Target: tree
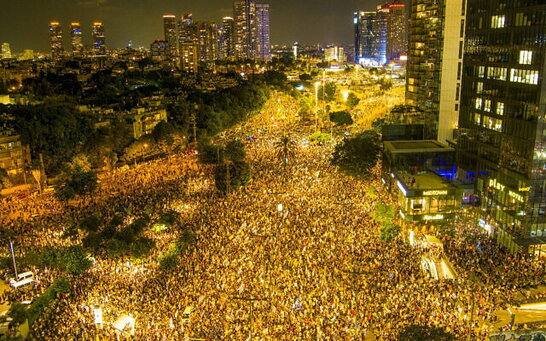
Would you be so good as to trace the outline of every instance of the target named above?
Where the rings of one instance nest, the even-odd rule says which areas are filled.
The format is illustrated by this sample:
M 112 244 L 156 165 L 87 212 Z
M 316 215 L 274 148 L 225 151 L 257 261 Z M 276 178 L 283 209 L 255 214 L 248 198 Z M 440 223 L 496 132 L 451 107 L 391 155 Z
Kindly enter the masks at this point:
M 18 325 L 24 323 L 28 316 L 27 309 L 23 304 L 17 302 L 12 305 L 9 310 L 8 315 L 13 319 L 11 323 L 13 325 Z
M 228 163 L 216 166 L 214 174 L 216 187 L 219 191 L 224 192 L 232 191 L 236 190 L 241 187 L 246 185 L 251 179 L 251 169 L 249 164 L 245 162 L 237 162 L 232 164 Z
M 97 232 L 102 224 L 101 217 L 97 214 L 91 214 L 83 219 L 79 224 L 79 228 L 82 230 L 89 232 Z
M 297 147 L 296 142 L 288 136 L 283 136 L 280 140 L 275 143 L 275 147 L 277 150 L 277 157 L 285 167 L 286 167 L 290 160 L 293 160 L 295 157 L 295 151 Z
M 349 175 L 361 178 L 367 177 L 371 175 L 371 169 L 376 166 L 378 159 L 380 150 L 380 146 L 378 134 L 373 131 L 365 131 L 351 138 L 347 138 L 336 146 L 332 158 L 332 163 L 338 167 L 343 172 Z
M 353 108 L 357 106 L 360 102 L 360 98 L 359 98 L 352 92 L 350 92 L 347 97 L 346 104 L 348 107 Z
M 386 223 L 388 224 L 383 224 L 380 228 L 380 240 L 384 242 L 389 242 L 395 239 L 399 234 L 401 229 L 400 226 L 392 224 L 393 223 Z
M 350 125 L 354 123 L 353 118 L 352 120 L 351 114 L 346 111 L 337 111 L 339 112 L 334 112 L 329 114 L 330 121 L 334 123 L 338 126 L 346 125 Z
M 393 81 L 384 77 L 383 77 L 378 80 L 378 84 L 380 88 L 380 90 L 385 91 L 390 90 L 393 86 Z
M 405 328 L 398 336 L 397 340 L 400 341 L 454 341 L 455 339 L 454 335 L 450 334 L 444 328 L 421 326 L 416 325 L 412 325 Z
M 63 172 L 55 184 L 55 194 L 58 200 L 63 201 L 67 201 L 72 199 L 77 195 L 84 196 L 92 193 L 98 188 L 98 179 L 97 174 L 91 171 L 82 171 L 79 166 L 74 168 L 70 167 Z
M 11 187 L 11 183 L 8 172 L 3 168 L 0 168 L 0 190 L 5 189 Z
M 225 157 L 233 162 L 240 162 L 244 161 L 245 157 L 246 157 L 245 146 L 238 138 L 227 143 L 227 144 L 225 148 Z
M 305 73 L 300 75 L 299 74 L 299 79 L 304 82 L 311 81 L 313 79 L 311 75 Z
M 60 259 L 64 270 L 71 274 L 75 275 L 79 275 L 88 270 L 91 266 L 92 262 L 84 251 L 83 247 L 78 245 L 79 246 L 72 246 L 68 247 L 61 252 L 61 257 Z
M 319 99 L 323 100 L 327 102 L 331 102 L 335 100 L 337 92 L 338 92 L 337 86 L 335 82 L 327 82 L 327 83 L 323 85 L 318 89 L 318 93 Z
M 310 141 L 317 144 L 321 145 L 329 141 L 330 139 L 330 134 L 325 133 L 321 132 L 314 132 L 309 138 Z

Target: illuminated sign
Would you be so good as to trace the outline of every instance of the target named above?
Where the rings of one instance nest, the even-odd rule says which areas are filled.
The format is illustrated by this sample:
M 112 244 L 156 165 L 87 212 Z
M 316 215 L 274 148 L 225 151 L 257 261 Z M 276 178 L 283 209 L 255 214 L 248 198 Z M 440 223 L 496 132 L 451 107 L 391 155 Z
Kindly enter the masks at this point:
M 531 188 L 529 187 L 520 187 L 519 190 L 521 192 L 526 192 L 530 191 Z
M 519 194 L 512 191 L 509 191 L 509 196 L 520 202 L 524 202 L 523 196 Z
M 423 194 L 425 196 L 434 196 L 447 195 L 448 193 L 448 191 L 446 190 L 431 190 L 429 191 L 424 191 Z
M 425 220 L 440 220 L 444 219 L 444 216 L 442 215 L 436 215 L 434 216 L 426 215 L 422 218 Z
M 495 179 L 490 179 L 489 182 L 489 187 L 495 188 L 496 189 L 500 191 L 505 191 L 503 190 L 507 187 L 496 181 L 498 180 Z
M 405 196 L 407 196 L 407 192 L 406 190 L 400 181 L 398 181 L 397 184 L 401 191 L 404 195 Z

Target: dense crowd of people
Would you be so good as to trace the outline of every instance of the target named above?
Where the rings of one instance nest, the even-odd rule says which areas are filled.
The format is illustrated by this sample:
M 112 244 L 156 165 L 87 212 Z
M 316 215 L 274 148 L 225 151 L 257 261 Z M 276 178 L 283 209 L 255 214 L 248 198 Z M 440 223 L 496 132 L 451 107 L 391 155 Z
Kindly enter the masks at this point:
M 246 126 L 244 135 L 261 137 L 248 144 L 248 159 L 253 169 L 253 179 L 247 187 L 224 197 L 214 189 L 211 166 L 196 165 L 195 156 L 179 155 L 142 164 L 132 169 L 101 177 L 98 194 L 67 204 L 60 204 L 50 195 L 5 199 L 1 206 L 3 232 L 12 231 L 19 255 L 33 248 L 74 244 L 80 241 L 62 237 L 64 231 L 90 213 L 98 213 L 106 221 L 122 210 L 135 216 L 146 210 L 154 217 L 171 208 L 181 213 L 178 223 L 163 232 L 145 231 L 146 236 L 156 240 L 156 247 L 144 261 L 137 261 L 128 257 L 115 260 L 96 254 L 94 264 L 88 272 L 73 279 L 73 292 L 52 306 L 33 326 L 34 338 L 41 340 L 93 340 L 97 334 L 101 340 L 112 340 L 120 332 L 109 325 L 125 313 L 136 320 L 132 340 L 189 340 L 194 338 L 216 340 L 246 340 L 250 335 L 259 340 L 394 340 L 401 330 L 413 324 L 444 328 L 458 339 L 485 340 L 495 319 L 494 312 L 507 307 L 511 296 L 522 287 L 544 281 L 543 263 L 527 261 L 506 253 L 484 236 L 480 236 L 481 246 L 476 248 L 471 230 L 444 239 L 446 256 L 460 269 L 461 276 L 453 280 L 438 281 L 429 278 L 420 266 L 420 259 L 427 250 L 412 247 L 400 238 L 393 242 L 380 242 L 377 224 L 372 218 L 377 193 L 383 193 L 377 179 L 362 181 L 340 174 L 329 162 L 330 146 L 299 146 L 287 169 L 281 167 L 275 155 L 274 143 L 280 134 L 273 130 L 259 130 Z M 198 240 L 181 256 L 180 265 L 173 271 L 159 270 L 159 261 L 179 235 L 183 226 L 193 230 Z M 60 273 L 56 269 L 34 269 L 38 279 L 36 285 L 9 294 L 10 301 L 19 301 L 40 294 Z M 94 324 L 94 307 L 101 307 L 105 323 L 102 328 Z M 471 280 L 467 274 L 476 270 L 482 281 Z M 188 321 L 182 312 L 190 306 L 194 309 Z M 385 195 L 380 199 L 393 204 Z

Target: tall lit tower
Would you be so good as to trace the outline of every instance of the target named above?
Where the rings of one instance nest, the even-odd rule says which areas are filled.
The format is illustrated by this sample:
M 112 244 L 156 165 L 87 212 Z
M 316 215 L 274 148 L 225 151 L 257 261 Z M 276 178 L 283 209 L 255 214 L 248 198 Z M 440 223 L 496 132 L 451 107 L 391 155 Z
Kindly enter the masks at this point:
M 234 43 L 234 21 L 232 17 L 224 17 L 223 19 L 221 39 L 221 49 L 222 57 L 227 59 L 234 57 L 235 52 Z
M 407 53 L 406 24 L 406 10 L 404 2 L 395 2 L 388 5 L 389 10 L 387 20 L 387 60 L 395 60 L 399 59 L 401 55 L 405 55 Z
M 95 54 L 96 55 L 106 55 L 106 45 L 104 29 L 102 22 L 94 22 L 92 26 L 92 30 L 93 50 Z
M 164 40 L 167 41 L 167 49 L 168 53 L 167 53 L 169 57 L 173 57 L 177 55 L 178 47 L 177 19 L 175 15 L 163 15 L 164 31 Z
M 360 11 L 354 13 L 355 44 L 355 62 L 372 65 L 372 64 L 376 65 L 378 63 L 375 59 L 378 48 L 376 33 L 373 31 L 376 27 L 375 21 L 377 16 L 376 12 L 368 12 Z
M 270 23 L 269 8 L 269 4 L 256 4 L 256 22 L 257 44 L 257 55 L 258 59 L 262 60 L 267 61 L 271 60 L 270 41 Z
M 459 178 L 475 180 L 475 193 L 480 199 L 481 209 L 476 211 L 479 215 L 479 225 L 496 238 L 499 243 L 512 251 L 535 256 L 536 261 L 546 254 L 546 101 L 546 43 L 543 38 L 546 34 L 546 3 L 542 1 L 529 1 L 506 3 L 496 0 L 468 0 L 467 5 L 462 80 L 461 105 L 457 146 L 458 152 L 457 159 Z
M 83 40 L 82 33 L 80 25 L 80 23 L 74 22 L 72 22 L 70 27 L 71 39 L 71 44 L 72 52 L 74 56 L 81 56 L 83 52 Z
M 62 57 L 63 53 L 62 31 L 60 23 L 56 21 L 50 23 L 49 29 L 50 39 L 51 55 L 53 59 L 58 59 Z
M 388 26 L 389 6 L 386 4 L 377 6 L 376 14 L 376 18 L 374 22 L 374 30 L 376 42 L 375 43 L 376 45 L 375 58 L 379 64 L 384 65 L 387 61 L 387 44 Z
M 10 44 L 8 43 L 3 43 L 1 47 L 1 58 L 4 59 L 8 59 L 12 58 L 11 50 L 10 48 Z
M 256 6 L 253 0 L 240 0 L 238 1 L 234 1 L 234 11 L 235 33 L 235 47 L 236 57 L 241 58 L 257 58 L 257 36 L 256 13 Z
M 179 46 L 185 42 L 196 42 L 198 34 L 197 29 L 193 21 L 193 15 L 190 13 L 184 13 L 181 17 L 178 23 L 178 36 Z

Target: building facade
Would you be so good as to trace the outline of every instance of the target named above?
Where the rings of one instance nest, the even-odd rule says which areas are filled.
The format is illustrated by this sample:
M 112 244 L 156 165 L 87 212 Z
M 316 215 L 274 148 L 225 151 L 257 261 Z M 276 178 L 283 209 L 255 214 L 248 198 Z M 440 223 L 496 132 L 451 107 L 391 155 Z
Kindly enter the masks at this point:
M 198 48 L 197 43 L 189 41 L 187 42 L 183 42 L 180 46 L 180 66 L 182 71 L 188 73 L 198 73 L 198 62 L 199 64 L 198 55 Z
M 234 4 L 235 37 L 235 50 L 237 58 L 255 58 L 257 49 L 256 7 L 254 2 L 250 0 L 244 0 L 242 1 L 235 1 Z
M 167 43 L 167 53 L 169 57 L 173 58 L 178 55 L 178 39 L 177 20 L 176 16 L 172 15 L 163 15 L 164 35 L 164 39 Z
M 464 43 L 464 31 L 465 2 L 461 0 L 411 0 L 410 5 L 409 35 L 406 92 L 406 103 L 417 107 L 425 114 L 425 138 L 446 142 L 452 139 L 458 126 L 458 122 L 462 66 L 462 55 Z
M 359 11 L 354 14 L 355 44 L 355 63 L 370 65 L 375 61 L 375 52 L 377 48 L 376 39 L 376 35 L 374 31 L 374 27 L 376 18 L 376 12 L 369 12 Z
M 53 59 L 58 59 L 62 57 L 64 52 L 63 45 L 63 39 L 61 26 L 59 22 L 54 21 L 50 23 L 49 30 L 50 41 L 51 55 Z
M 256 4 L 256 18 L 257 46 L 257 59 L 265 61 L 271 61 L 270 35 L 270 23 L 269 8 L 269 4 Z
M 406 55 L 407 49 L 406 29 L 407 25 L 406 16 L 406 8 L 404 3 L 400 2 L 395 2 L 388 5 L 389 12 L 387 18 L 387 46 L 386 57 L 388 61 L 399 60 L 401 56 Z
M 170 47 L 168 41 L 162 40 L 156 40 L 151 44 L 150 49 L 152 59 L 160 61 L 166 59 L 166 58 L 171 56 L 169 47 Z
M 9 43 L 3 43 L 1 47 L 1 55 L 2 59 L 11 59 L 12 57 L 10 45 Z
M 98 56 L 102 56 L 106 55 L 106 51 L 107 51 L 105 35 L 104 25 L 100 22 L 94 22 L 92 26 L 92 33 L 93 49 L 93 53 Z
M 198 57 L 199 61 L 203 62 L 208 63 L 215 61 L 218 57 L 218 33 L 217 24 L 210 22 L 196 22 L 188 27 L 193 27 L 196 37 L 195 41 L 198 47 Z
M 232 17 L 224 17 L 223 19 L 220 37 L 220 47 L 221 59 L 228 59 L 233 58 L 235 54 L 234 41 L 234 21 Z
M 544 256 L 546 249 L 546 84 L 544 80 L 546 69 L 546 4 L 539 0 L 504 1 L 484 0 L 468 0 L 461 110 L 459 122 L 460 133 L 457 160 L 461 177 L 474 178 L 476 192 L 480 198 L 483 215 L 479 224 L 497 236 L 498 242 L 515 252 L 520 251 Z
M 71 41 L 71 45 L 72 51 L 73 56 L 81 56 L 83 53 L 83 38 L 80 23 L 76 22 L 72 22 L 70 26 Z
M 375 50 L 374 57 L 377 62 L 381 65 L 387 64 L 387 48 L 388 28 L 389 6 L 388 4 L 377 5 L 376 16 L 374 23 L 375 44 Z

